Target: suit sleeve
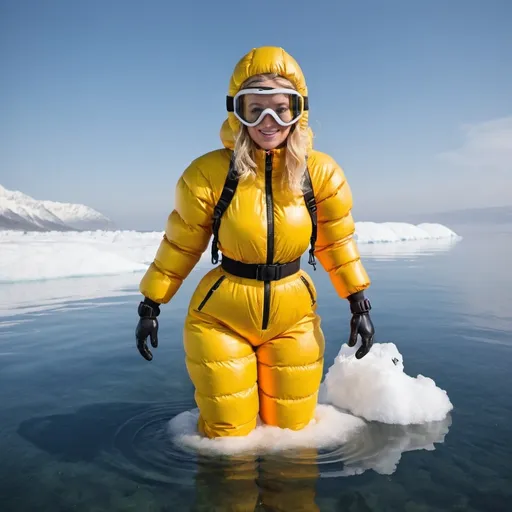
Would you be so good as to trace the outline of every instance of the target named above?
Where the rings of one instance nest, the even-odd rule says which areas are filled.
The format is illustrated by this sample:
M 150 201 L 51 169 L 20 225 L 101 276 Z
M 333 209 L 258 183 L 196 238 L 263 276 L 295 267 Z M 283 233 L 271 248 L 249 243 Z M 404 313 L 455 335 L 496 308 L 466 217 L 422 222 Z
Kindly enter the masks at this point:
M 209 181 L 194 162 L 184 172 L 178 181 L 175 193 L 175 206 L 168 218 L 166 225 L 165 232 L 154 259 L 141 281 L 139 289 L 143 295 L 158 303 L 167 303 L 176 293 L 184 280 L 198 262 L 202 254 L 206 250 L 212 233 L 211 224 L 213 209 L 213 194 Z
M 329 274 L 332 283 L 338 295 L 342 298 L 346 298 L 353 293 L 364 290 L 370 286 L 370 279 L 362 263 L 357 245 L 354 238 L 355 226 L 351 211 L 353 203 L 351 190 L 342 169 L 328 155 L 322 155 L 322 162 L 319 162 L 320 171 L 315 194 L 317 203 L 318 233 L 315 254 L 322 266 Z

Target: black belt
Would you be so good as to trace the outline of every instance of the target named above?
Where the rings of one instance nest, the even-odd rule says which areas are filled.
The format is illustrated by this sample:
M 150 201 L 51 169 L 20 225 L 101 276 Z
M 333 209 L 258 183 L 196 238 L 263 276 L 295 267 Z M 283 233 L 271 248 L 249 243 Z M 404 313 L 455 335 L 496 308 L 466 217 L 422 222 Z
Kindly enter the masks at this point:
M 300 258 L 288 263 L 280 264 L 248 264 L 231 259 L 223 255 L 221 263 L 221 267 L 227 272 L 238 277 L 253 279 L 261 281 L 276 281 L 297 273 L 300 269 Z

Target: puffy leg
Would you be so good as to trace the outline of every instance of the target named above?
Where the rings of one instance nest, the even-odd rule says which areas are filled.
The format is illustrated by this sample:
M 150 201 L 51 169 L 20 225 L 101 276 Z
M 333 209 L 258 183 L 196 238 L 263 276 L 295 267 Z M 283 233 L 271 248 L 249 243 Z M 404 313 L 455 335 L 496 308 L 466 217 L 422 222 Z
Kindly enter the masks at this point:
M 299 430 L 305 427 L 314 417 L 323 368 L 324 338 L 320 325 L 320 320 L 316 313 L 312 312 L 299 322 L 278 337 L 263 343 L 257 350 L 260 405 L 260 416 L 264 423 L 294 430 Z
M 184 345 L 186 356 L 186 364 L 189 375 L 195 387 L 195 399 L 200 412 L 199 429 L 206 437 L 245 436 L 256 427 L 259 406 L 257 386 L 257 366 L 253 347 L 243 338 L 210 316 L 190 309 L 184 328 Z

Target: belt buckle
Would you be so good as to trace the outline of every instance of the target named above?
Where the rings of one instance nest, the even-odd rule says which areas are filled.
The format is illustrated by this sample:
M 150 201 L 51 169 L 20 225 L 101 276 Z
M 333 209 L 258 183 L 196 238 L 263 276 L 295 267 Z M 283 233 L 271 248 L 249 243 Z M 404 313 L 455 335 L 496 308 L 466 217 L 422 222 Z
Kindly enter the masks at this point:
M 271 281 L 280 280 L 282 272 L 281 271 L 282 265 L 278 264 L 268 264 L 264 265 L 258 265 L 256 268 L 256 279 L 260 281 Z

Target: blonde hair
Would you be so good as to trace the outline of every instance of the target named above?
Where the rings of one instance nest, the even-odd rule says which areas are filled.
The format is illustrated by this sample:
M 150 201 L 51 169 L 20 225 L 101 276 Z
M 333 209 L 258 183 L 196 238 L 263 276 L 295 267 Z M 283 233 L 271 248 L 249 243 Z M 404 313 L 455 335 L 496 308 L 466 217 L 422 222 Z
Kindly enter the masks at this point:
M 308 134 L 306 130 L 300 127 L 298 121 L 292 128 L 286 140 L 285 165 L 285 171 L 282 177 L 282 185 L 293 193 L 300 194 L 305 170 L 308 145 Z M 249 134 L 246 126 L 241 123 L 239 131 L 235 138 L 235 145 L 234 149 L 235 159 L 235 165 L 239 178 L 242 179 L 256 174 L 256 164 L 254 160 L 254 153 L 256 146 Z M 243 83 L 240 88 L 246 88 L 257 84 L 267 80 L 275 80 L 279 86 L 289 88 L 296 89 L 289 80 L 277 74 L 270 73 L 253 75 Z

